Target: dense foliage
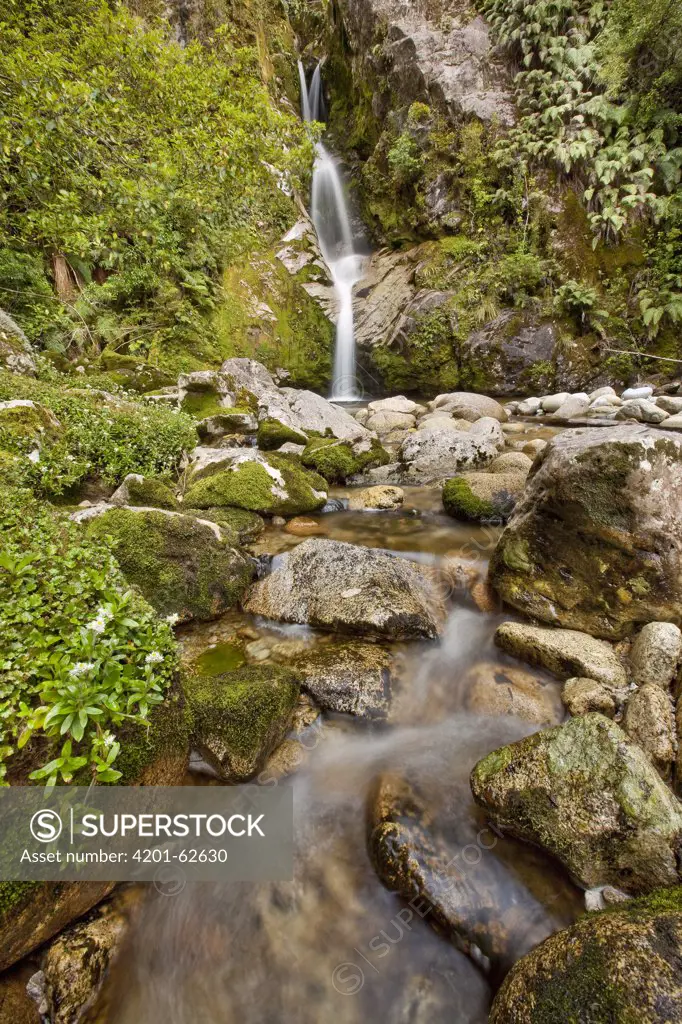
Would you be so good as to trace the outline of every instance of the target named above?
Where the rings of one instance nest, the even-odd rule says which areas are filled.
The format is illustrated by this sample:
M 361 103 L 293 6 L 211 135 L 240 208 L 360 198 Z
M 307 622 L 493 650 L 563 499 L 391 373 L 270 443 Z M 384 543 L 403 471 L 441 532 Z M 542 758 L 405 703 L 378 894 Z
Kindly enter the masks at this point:
M 672 324 L 682 320 L 682 136 L 682 9 L 678 3 L 661 0 L 643 6 L 631 0 L 511 0 L 482 0 L 481 6 L 493 25 L 497 41 L 520 68 L 514 79 L 521 117 L 513 130 L 497 144 L 497 162 L 517 175 L 528 174 L 546 162 L 581 188 L 596 246 L 601 239 L 615 242 L 639 223 L 649 233 L 650 270 L 637 281 L 639 307 L 645 329 L 654 336 L 664 318 Z
M 98 477 L 107 484 L 118 484 L 128 472 L 149 475 L 173 471 L 177 468 L 184 453 L 196 445 L 197 437 L 194 421 L 184 413 L 134 400 L 131 396 L 105 397 L 99 389 L 74 386 L 73 378 L 52 374 L 50 380 L 36 380 L 0 370 L 0 402 L 8 400 L 30 400 L 41 404 L 53 412 L 62 427 L 39 444 L 39 458 L 34 461 L 28 457 L 36 448 L 36 441 L 30 432 L 21 433 L 0 419 L 0 463 L 15 483 L 31 486 L 44 496 L 59 496 L 88 478 Z
M 113 766 L 120 748 L 114 729 L 125 721 L 145 722 L 150 709 L 160 702 L 177 668 L 176 650 L 170 623 L 160 622 L 146 602 L 127 588 L 106 541 L 87 542 L 81 528 L 23 491 L 4 490 L 0 502 L 0 634 L 4 638 L 0 658 L 0 722 L 2 726 L 1 762 L 33 737 L 48 736 L 55 756 L 32 772 L 31 778 L 52 784 L 70 781 L 76 771 L 89 769 L 98 782 L 114 782 L 120 775 Z
M 213 34 L 210 47 L 173 43 L 167 24 L 141 21 L 121 3 L 97 0 L 0 0 L 0 283 L 0 305 L 13 312 L 32 340 L 55 346 L 73 345 L 92 351 L 105 344 L 144 354 L 152 348 L 198 344 L 208 335 L 222 269 L 230 259 L 284 224 L 291 211 L 281 186 L 285 173 L 294 177 L 310 163 L 310 145 L 296 117 L 277 108 L 264 85 L 256 49 L 239 45 L 226 25 Z

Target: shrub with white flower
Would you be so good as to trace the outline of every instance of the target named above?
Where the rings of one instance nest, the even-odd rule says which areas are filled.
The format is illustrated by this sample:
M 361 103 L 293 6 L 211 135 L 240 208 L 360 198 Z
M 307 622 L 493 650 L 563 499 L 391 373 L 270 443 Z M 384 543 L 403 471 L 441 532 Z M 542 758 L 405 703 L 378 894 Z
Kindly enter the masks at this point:
M 170 623 L 161 620 L 142 597 L 130 591 L 107 544 L 90 542 L 80 527 L 25 492 L 12 490 L 0 494 L 0 635 L 4 638 L 0 658 L 0 762 L 5 761 L 40 732 L 63 743 L 60 754 L 30 776 L 52 784 L 71 781 L 75 773 L 88 768 L 96 781 L 110 783 L 121 777 L 113 765 L 120 750 L 114 727 L 129 720 L 145 723 L 153 706 L 160 703 L 178 668 L 177 647 Z

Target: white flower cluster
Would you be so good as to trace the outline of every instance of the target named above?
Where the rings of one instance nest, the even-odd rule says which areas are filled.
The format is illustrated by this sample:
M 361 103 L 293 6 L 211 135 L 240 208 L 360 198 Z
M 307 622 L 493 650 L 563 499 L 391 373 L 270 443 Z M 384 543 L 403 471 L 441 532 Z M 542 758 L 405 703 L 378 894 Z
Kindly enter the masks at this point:
M 164 659 L 162 654 L 157 651 L 151 651 L 145 658 L 145 664 L 149 666 L 162 663 Z
M 165 620 L 171 627 L 176 625 L 180 618 L 178 614 L 174 613 L 167 615 Z
M 114 615 L 107 607 L 100 607 L 97 612 L 95 619 L 94 619 L 86 625 L 86 629 L 99 634 L 103 633 L 108 623 Z
M 69 675 L 76 678 L 86 675 L 95 668 L 95 663 L 91 662 L 79 662 L 70 670 Z

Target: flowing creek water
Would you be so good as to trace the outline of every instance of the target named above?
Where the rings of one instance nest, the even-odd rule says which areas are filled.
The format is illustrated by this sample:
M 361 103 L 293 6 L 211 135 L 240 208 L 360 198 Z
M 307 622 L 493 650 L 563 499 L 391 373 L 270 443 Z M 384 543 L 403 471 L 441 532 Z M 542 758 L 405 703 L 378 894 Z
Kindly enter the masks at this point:
M 429 797 L 425 826 L 453 856 L 456 896 L 475 933 L 496 936 L 504 950 L 504 969 L 544 937 L 574 921 L 583 897 L 558 867 L 533 848 L 493 835 L 472 802 L 467 778 L 476 760 L 496 747 L 537 729 L 536 725 L 469 706 L 471 671 L 484 663 L 503 670 L 514 664 L 493 646 L 493 633 L 502 615 L 478 611 L 467 592 L 453 590 L 447 628 L 441 641 L 393 645 L 395 691 L 387 721 L 374 724 L 340 715 L 303 717 L 289 744 L 298 751 L 297 770 L 285 780 L 280 770 L 262 776 L 263 783 L 293 785 L 295 802 L 295 878 L 291 883 L 253 884 L 192 883 L 171 897 L 148 890 L 130 931 L 127 946 L 107 982 L 97 1019 L 112 1024 L 255 1024 L 267 1020 L 308 1024 L 330 1019 L 346 1024 L 369 1021 L 484 1024 L 497 980 L 481 956 L 468 957 L 436 925 L 437 913 L 411 911 L 404 898 L 381 885 L 368 854 L 367 809 L 380 776 L 407 778 Z M 408 488 L 401 512 L 341 512 L 315 516 L 324 535 L 443 565 L 449 557 L 466 558 L 483 570 L 497 538 L 497 527 L 465 527 L 442 514 L 439 488 Z M 180 634 L 186 661 L 212 655 L 218 669 L 245 660 L 287 662 L 302 647 L 328 642 L 329 636 L 307 627 L 284 626 L 231 612 L 218 621 L 184 629 Z M 270 526 L 251 550 L 275 555 L 304 539 Z M 210 778 L 192 773 L 187 784 L 216 784 Z M 545 678 L 544 684 L 558 692 L 559 683 Z

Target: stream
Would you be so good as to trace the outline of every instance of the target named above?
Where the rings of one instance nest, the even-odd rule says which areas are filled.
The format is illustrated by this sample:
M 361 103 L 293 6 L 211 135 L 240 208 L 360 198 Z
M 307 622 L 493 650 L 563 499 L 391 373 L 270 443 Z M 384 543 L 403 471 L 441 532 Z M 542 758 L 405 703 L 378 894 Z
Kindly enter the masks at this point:
M 549 934 L 572 923 L 580 909 L 582 895 L 556 865 L 535 849 L 492 834 L 472 802 L 467 778 L 476 760 L 496 747 L 536 730 L 532 723 L 467 708 L 470 672 L 481 664 L 505 667 L 515 664 L 493 646 L 493 633 L 503 616 L 478 611 L 467 593 L 454 591 L 446 630 L 440 641 L 392 645 L 398 683 L 387 720 L 378 724 L 334 714 L 301 728 L 294 739 L 301 747 L 298 770 L 285 781 L 276 773 L 263 783 L 293 785 L 295 802 L 295 878 L 291 883 L 251 884 L 191 883 L 172 896 L 148 889 L 125 948 L 104 989 L 97 1019 L 112 1024 L 216 1024 L 271 1021 L 312 1023 L 330 1019 L 345 1024 L 368 1021 L 484 1023 L 496 983 L 483 957 L 467 956 L 436 926 L 436 918 L 382 885 L 368 856 L 367 813 L 378 778 L 387 773 L 407 777 L 429 796 L 429 828 L 437 831 L 458 864 L 455 874 L 472 928 L 502 934 L 512 962 Z M 383 549 L 440 566 L 450 557 L 465 558 L 483 570 L 499 531 L 493 527 L 468 527 L 443 515 L 438 488 L 407 488 L 404 509 L 398 512 L 340 512 L 315 516 L 325 536 Z M 183 629 L 180 636 L 185 658 L 192 660 L 204 649 L 237 642 L 241 631 L 259 639 L 246 646 L 260 660 L 286 660 L 287 647 L 323 643 L 329 638 L 315 629 L 267 623 L 233 611 L 217 621 Z M 251 550 L 276 554 L 303 540 L 271 525 Z M 213 780 L 192 773 L 188 784 L 213 784 Z M 546 678 L 544 685 L 558 689 L 559 684 Z

